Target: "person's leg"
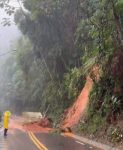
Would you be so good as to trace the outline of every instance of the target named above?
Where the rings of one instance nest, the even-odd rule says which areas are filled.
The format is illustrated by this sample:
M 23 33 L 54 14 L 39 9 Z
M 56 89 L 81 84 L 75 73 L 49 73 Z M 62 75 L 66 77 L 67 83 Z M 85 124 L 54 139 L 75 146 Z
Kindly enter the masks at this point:
M 4 129 L 4 136 L 7 136 L 7 130 L 9 129 Z

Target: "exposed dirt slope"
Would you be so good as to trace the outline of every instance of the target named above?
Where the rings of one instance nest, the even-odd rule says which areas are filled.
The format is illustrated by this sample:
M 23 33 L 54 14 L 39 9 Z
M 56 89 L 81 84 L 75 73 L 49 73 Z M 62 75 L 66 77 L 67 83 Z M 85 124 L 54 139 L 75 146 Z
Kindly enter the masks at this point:
M 93 84 L 93 83 L 92 79 L 88 76 L 86 80 L 85 86 L 84 87 L 81 93 L 76 101 L 71 108 L 68 109 L 65 115 L 65 119 L 64 120 L 61 124 L 61 128 L 64 128 L 62 129 L 69 127 L 71 127 L 77 124 L 79 121 L 82 115 L 83 113 L 84 115 L 85 110 L 87 107 L 89 99 L 89 94 L 92 88 Z

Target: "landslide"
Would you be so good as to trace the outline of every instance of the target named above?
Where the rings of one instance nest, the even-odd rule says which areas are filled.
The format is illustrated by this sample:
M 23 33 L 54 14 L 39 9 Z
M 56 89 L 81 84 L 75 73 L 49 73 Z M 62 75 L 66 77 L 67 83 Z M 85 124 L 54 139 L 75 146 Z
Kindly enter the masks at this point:
M 78 124 L 81 118 L 85 116 L 85 112 L 87 108 L 89 101 L 89 96 L 91 91 L 93 87 L 94 82 L 93 82 L 94 80 L 99 81 L 101 75 L 100 68 L 98 65 L 93 65 L 92 69 L 90 70 L 90 74 L 86 77 L 86 81 L 84 86 L 80 94 L 77 99 L 72 106 L 65 111 L 63 121 L 61 121 L 61 129 L 64 129 L 73 127 Z
M 86 79 L 86 82 L 84 87 L 78 98 L 72 106 L 66 111 L 64 115 L 65 117 L 62 123 L 61 124 L 61 128 L 64 128 L 62 129 L 66 128 L 71 127 L 77 124 L 84 113 L 87 107 L 89 100 L 89 94 L 92 88 L 93 84 L 93 82 L 91 78 L 90 77 L 89 75 Z

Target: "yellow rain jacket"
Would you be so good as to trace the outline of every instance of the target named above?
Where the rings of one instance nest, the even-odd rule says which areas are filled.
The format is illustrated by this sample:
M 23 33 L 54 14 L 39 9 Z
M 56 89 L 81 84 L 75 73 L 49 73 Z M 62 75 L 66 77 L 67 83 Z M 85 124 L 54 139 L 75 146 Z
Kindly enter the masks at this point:
M 11 114 L 10 111 L 6 111 L 4 114 L 4 128 L 7 129 L 8 129 L 9 118 Z

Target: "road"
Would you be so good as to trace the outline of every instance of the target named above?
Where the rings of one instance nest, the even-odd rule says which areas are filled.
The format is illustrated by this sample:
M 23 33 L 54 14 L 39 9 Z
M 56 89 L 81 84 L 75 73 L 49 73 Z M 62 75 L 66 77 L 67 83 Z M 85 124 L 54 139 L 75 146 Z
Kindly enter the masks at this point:
M 48 134 L 40 133 L 35 134 L 31 132 L 26 133 L 19 130 L 11 130 L 6 138 L 3 137 L 3 134 L 0 133 L 0 150 L 100 150 L 98 149 L 84 143 L 71 138 L 66 137 L 59 135 Z

